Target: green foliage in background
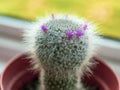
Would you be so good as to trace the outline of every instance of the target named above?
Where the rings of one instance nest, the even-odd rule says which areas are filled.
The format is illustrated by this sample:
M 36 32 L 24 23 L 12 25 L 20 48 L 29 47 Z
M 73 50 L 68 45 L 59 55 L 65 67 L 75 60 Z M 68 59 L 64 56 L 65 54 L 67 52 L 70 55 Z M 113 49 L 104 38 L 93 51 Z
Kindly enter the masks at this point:
M 67 14 L 68 13 L 72 14 L 76 14 L 80 16 L 80 17 L 84 17 L 88 19 L 89 20 L 91 20 L 96 23 L 96 21 L 99 25 L 100 33 L 101 31 L 102 35 L 107 36 L 113 38 L 120 39 L 120 5 L 120 0 L 0 0 L 0 14 L 3 15 L 19 18 L 31 21 L 32 19 L 32 21 L 37 19 L 37 17 L 47 15 L 45 14 L 58 13 L 63 13 Z

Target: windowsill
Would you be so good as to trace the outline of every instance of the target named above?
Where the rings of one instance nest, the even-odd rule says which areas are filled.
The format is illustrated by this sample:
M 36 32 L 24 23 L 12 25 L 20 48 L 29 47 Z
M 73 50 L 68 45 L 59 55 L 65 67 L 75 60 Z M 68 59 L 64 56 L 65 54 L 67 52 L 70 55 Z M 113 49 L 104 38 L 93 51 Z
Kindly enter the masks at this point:
M 24 28 L 31 24 L 31 22 L 23 21 L 24 20 L 19 20 L 12 18 L 1 16 L 0 17 L 0 35 L 1 33 L 3 37 L 4 34 L 4 36 L 9 37 L 13 39 L 16 39 L 21 41 L 22 39 L 22 31 L 26 29 Z M 107 59 L 116 60 L 120 61 L 120 55 L 119 57 L 120 51 L 120 43 L 119 41 L 115 41 L 110 39 L 103 38 L 99 43 L 98 41 L 98 45 L 101 47 L 97 53 L 98 53 L 98 55 Z
M 22 33 L 24 29 L 25 31 L 25 28 L 31 24 L 31 22 L 23 21 L 24 20 L 19 20 L 12 18 L 1 16 L 0 17 L 0 47 L 5 47 L 14 49 L 13 51 L 16 53 L 24 51 L 24 47 L 22 41 Z M 98 51 L 97 54 L 100 58 L 101 57 L 108 62 L 119 62 L 120 64 L 120 42 L 118 41 L 113 40 L 104 38 L 102 38 L 100 42 L 96 43 L 101 47 Z M 112 65 L 108 63 L 108 64 L 112 66 Z M 115 65 L 117 64 L 113 65 L 113 68 Z M 10 56 L 13 57 L 13 56 L 14 55 Z

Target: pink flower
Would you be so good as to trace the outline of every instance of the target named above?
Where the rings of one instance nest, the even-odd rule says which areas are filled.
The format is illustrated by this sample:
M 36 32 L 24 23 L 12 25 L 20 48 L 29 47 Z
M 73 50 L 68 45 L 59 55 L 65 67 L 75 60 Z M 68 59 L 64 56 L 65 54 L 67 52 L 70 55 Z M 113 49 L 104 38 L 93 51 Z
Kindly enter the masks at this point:
M 75 38 L 74 37 L 74 32 L 72 30 L 68 30 L 66 34 L 69 39 Z
M 87 30 L 88 28 L 88 24 L 84 24 L 83 26 L 83 30 Z
M 82 30 L 78 29 L 77 31 L 76 29 L 76 36 L 79 37 L 84 35 L 84 32 Z
M 47 26 L 46 25 L 42 25 L 41 28 L 45 33 L 48 31 Z

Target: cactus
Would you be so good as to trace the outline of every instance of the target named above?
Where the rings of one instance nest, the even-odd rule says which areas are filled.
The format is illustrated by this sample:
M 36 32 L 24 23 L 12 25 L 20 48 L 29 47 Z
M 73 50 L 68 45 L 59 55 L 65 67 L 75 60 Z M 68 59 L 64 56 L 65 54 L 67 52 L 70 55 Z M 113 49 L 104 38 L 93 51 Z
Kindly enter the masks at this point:
M 92 66 L 92 62 L 91 64 L 90 59 L 92 57 L 94 53 L 95 43 L 95 37 L 96 35 L 94 31 L 96 29 L 94 25 L 91 23 L 83 19 L 79 19 L 79 18 L 75 16 L 57 15 L 52 14 L 51 16 L 48 16 L 39 20 L 31 27 L 30 26 L 30 30 L 26 30 L 25 35 L 25 40 L 27 43 L 27 47 L 31 53 L 33 59 L 37 61 L 32 61 L 32 63 L 34 63 L 36 68 L 38 69 L 42 68 L 41 73 L 40 79 L 41 85 L 40 89 L 43 90 L 43 89 L 48 90 L 84 90 L 81 83 L 81 79 L 82 75 L 88 71 L 90 71 L 90 66 Z

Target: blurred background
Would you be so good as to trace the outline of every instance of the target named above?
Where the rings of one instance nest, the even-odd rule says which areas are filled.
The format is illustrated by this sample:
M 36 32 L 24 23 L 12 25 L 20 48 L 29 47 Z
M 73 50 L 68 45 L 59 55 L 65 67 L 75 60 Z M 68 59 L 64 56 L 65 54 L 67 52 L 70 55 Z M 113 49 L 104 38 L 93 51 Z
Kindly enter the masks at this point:
M 101 45 L 101 49 L 97 52 L 99 57 L 103 58 L 105 62 L 106 62 L 114 69 L 116 73 L 120 76 L 120 70 L 119 72 L 120 66 L 120 0 L 0 0 L 0 73 L 1 73 L 6 65 L 7 62 L 16 55 L 20 53 L 25 52 L 24 46 L 22 40 L 22 33 L 24 29 L 32 23 L 30 22 L 36 21 L 39 17 L 51 14 L 52 13 L 59 13 L 70 14 L 74 14 L 80 17 L 83 17 L 91 21 L 92 21 L 98 25 L 98 29 L 101 34 L 102 38 L 103 37 L 101 41 L 103 43 L 97 42 L 97 43 L 100 47 Z

